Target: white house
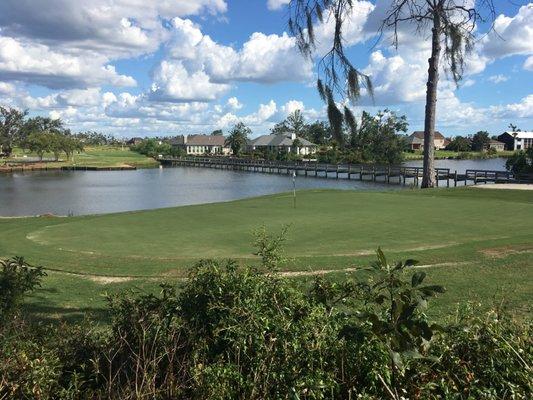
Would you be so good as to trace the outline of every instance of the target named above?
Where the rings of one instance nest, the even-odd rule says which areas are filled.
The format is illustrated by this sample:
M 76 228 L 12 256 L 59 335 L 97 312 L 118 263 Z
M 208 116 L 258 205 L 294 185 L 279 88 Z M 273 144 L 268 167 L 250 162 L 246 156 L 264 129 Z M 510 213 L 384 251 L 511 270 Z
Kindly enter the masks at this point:
M 248 146 L 248 150 L 251 151 L 263 149 L 279 152 L 279 151 L 288 152 L 294 151 L 297 155 L 307 155 L 316 153 L 318 146 L 303 138 L 298 137 L 293 133 L 287 133 L 285 134 L 277 134 L 263 135 L 249 141 Z
M 179 136 L 171 141 L 171 146 L 180 147 L 185 151 L 187 155 L 229 155 L 231 151 L 230 147 L 226 145 L 224 136 L 220 135 L 187 135 L 185 136 Z
M 524 150 L 533 147 L 533 131 L 519 131 L 515 132 L 506 131 L 502 135 L 498 136 L 498 141 L 505 143 L 506 150 Z

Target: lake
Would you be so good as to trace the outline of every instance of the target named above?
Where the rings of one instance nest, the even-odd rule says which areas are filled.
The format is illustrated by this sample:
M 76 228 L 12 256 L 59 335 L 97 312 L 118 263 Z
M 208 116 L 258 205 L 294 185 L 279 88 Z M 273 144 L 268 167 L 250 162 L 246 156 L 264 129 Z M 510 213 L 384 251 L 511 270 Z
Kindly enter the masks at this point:
M 291 191 L 293 187 L 292 178 L 288 176 L 209 169 L 177 167 L 179 168 L 141 169 L 134 171 L 50 171 L 0 174 L 0 216 L 17 216 L 46 214 L 67 215 L 80 215 L 119 212 L 226 201 L 262 195 Z M 297 189 L 327 188 L 365 190 L 397 190 L 402 186 L 378 184 L 367 182 L 305 177 L 298 176 L 296 180 Z M 488 160 L 438 160 L 436 165 L 461 172 L 468 168 L 504 170 L 505 159 L 492 159 Z M 412 161 L 405 165 L 422 165 L 421 161 Z
M 71 213 L 78 215 L 138 210 L 225 201 L 289 191 L 293 188 L 292 177 L 286 176 L 196 168 L 180 168 L 142 169 L 134 171 L 50 171 L 0 174 L 0 216 L 14 216 L 46 214 L 67 215 Z M 396 186 L 384 185 L 355 181 L 296 177 L 297 189 L 328 188 L 370 190 L 378 188 L 394 189 Z

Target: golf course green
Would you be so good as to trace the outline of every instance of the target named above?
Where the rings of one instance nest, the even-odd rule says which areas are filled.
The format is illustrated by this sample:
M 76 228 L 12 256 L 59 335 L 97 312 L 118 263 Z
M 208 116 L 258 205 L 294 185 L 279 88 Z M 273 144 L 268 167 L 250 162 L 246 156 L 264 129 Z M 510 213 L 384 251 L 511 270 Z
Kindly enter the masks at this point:
M 449 291 L 436 302 L 434 311 L 443 314 L 454 313 L 455 305 L 469 301 L 485 307 L 501 303 L 518 315 L 531 315 L 529 300 L 532 294 L 533 262 L 533 191 L 458 188 L 452 189 L 385 191 L 380 192 L 362 191 L 312 190 L 297 192 L 296 208 L 291 194 L 287 193 L 229 202 L 125 213 L 76 217 L 0 218 L 0 257 L 22 256 L 32 264 L 45 266 L 48 275 L 44 280 L 43 287 L 31 296 L 30 308 L 42 318 L 79 317 L 85 312 L 101 313 L 105 306 L 105 294 L 124 289 L 156 290 L 160 282 L 176 282 L 187 276 L 187 268 L 201 258 L 233 258 L 243 262 L 255 262 L 252 232 L 263 225 L 272 233 L 279 232 L 285 224 L 289 226 L 285 250 L 290 260 L 284 268 L 286 279 L 307 280 L 315 272 L 328 272 L 333 279 L 345 279 L 373 260 L 375 250 L 379 245 L 391 260 L 415 258 L 427 269 L 430 279 L 446 286 Z

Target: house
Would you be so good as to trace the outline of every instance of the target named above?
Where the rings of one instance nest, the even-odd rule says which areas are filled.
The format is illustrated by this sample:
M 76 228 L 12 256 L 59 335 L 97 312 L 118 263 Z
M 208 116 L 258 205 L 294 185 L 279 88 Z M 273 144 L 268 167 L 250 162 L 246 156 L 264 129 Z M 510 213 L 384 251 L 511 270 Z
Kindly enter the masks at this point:
M 143 140 L 143 138 L 139 137 L 134 137 L 126 141 L 126 145 L 133 146 L 138 144 L 142 142 Z
M 424 150 L 424 131 L 415 131 L 407 138 L 407 142 L 411 150 Z M 446 146 L 446 139 L 439 131 L 435 131 L 434 148 L 438 150 L 444 149 Z
M 299 155 L 307 155 L 316 153 L 318 146 L 303 138 L 298 137 L 293 133 L 286 133 L 284 134 L 277 134 L 263 135 L 249 141 L 248 146 L 248 151 L 261 150 L 263 149 L 268 151 L 283 152 L 289 152 L 293 151 Z
M 505 143 L 505 150 L 524 150 L 533 147 L 533 132 L 529 131 L 521 132 L 523 131 L 514 132 L 506 131 L 498 137 L 498 141 Z
M 187 155 L 227 155 L 231 154 L 231 150 L 229 146 L 227 146 L 225 142 L 226 138 L 221 135 L 196 135 L 192 135 L 178 136 L 169 143 L 174 147 L 178 147 L 184 150 Z
M 497 152 L 505 150 L 505 143 L 504 143 L 500 141 L 491 139 L 489 143 L 489 149 L 493 149 L 497 151 Z

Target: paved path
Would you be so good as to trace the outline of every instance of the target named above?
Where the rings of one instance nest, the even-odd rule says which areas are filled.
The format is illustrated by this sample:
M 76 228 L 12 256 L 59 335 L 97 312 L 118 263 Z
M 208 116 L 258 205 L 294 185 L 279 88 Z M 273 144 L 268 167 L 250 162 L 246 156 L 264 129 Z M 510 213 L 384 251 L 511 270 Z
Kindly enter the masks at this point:
M 499 184 L 492 184 L 482 185 L 470 186 L 475 188 L 490 189 L 504 189 L 523 190 L 533 190 L 533 184 L 516 184 L 512 183 L 506 184 L 507 183 L 503 183 Z

